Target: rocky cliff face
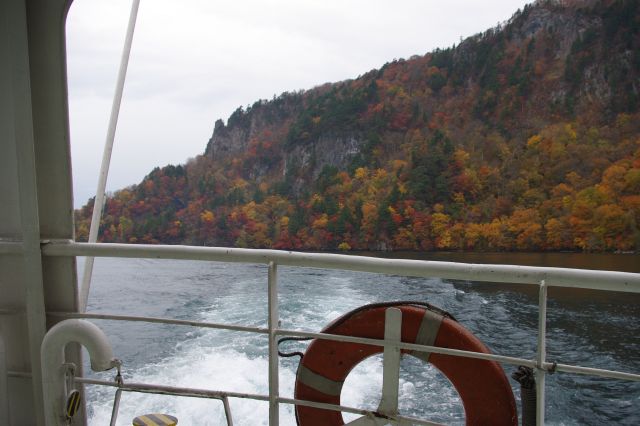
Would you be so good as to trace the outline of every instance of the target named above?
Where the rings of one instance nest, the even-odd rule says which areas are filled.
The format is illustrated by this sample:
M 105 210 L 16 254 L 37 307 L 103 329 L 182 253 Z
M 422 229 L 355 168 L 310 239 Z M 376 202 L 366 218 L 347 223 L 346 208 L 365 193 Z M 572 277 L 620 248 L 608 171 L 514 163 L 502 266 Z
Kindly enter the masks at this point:
M 324 169 L 328 167 L 345 170 L 361 152 L 362 146 L 366 144 L 366 138 L 359 131 L 336 132 L 326 131 L 301 143 L 287 143 L 287 137 L 291 140 L 289 128 L 299 117 L 308 102 L 302 96 L 310 96 L 308 91 L 306 94 L 285 94 L 271 102 L 260 101 L 247 110 L 239 109 L 230 117 L 226 126 L 222 120 L 216 120 L 213 134 L 208 143 L 205 154 L 211 161 L 220 164 L 230 164 L 234 158 L 244 157 L 249 152 L 257 149 L 258 143 L 263 149 L 265 142 L 269 144 L 271 156 L 266 158 L 257 154 L 259 158 L 245 172 L 245 178 L 259 181 L 269 177 L 283 179 L 288 176 L 292 178 L 291 187 L 293 193 L 298 194 L 311 182 L 315 181 Z
M 293 181 L 293 194 L 300 195 L 308 183 L 315 182 L 323 171 L 329 167 L 339 170 L 346 170 L 353 160 L 361 151 L 361 146 L 366 142 L 356 135 L 340 136 L 323 135 L 309 144 L 300 146 L 296 146 L 285 154 L 283 168 L 283 179 L 287 172 L 295 173 L 296 177 Z
M 252 149 L 252 141 L 269 139 L 278 153 L 267 161 L 256 160 L 245 171 L 245 178 L 258 179 L 295 176 L 294 193 L 315 180 L 326 166 L 346 171 L 369 145 L 369 134 L 372 126 L 378 135 L 403 131 L 412 124 L 389 125 L 396 110 L 403 107 L 398 102 L 375 112 L 377 95 L 381 92 L 380 79 L 388 79 L 389 71 L 410 73 L 410 78 L 402 82 L 387 82 L 401 87 L 404 95 L 423 92 L 423 98 L 413 100 L 408 121 L 414 121 L 421 114 L 426 121 L 439 114 L 449 117 L 461 114 L 467 115 L 460 127 L 478 126 L 470 117 L 476 117 L 493 127 L 519 127 L 532 131 L 544 121 L 583 114 L 608 115 L 635 108 L 639 94 L 638 64 L 640 59 L 636 17 L 637 9 L 633 1 L 537 1 L 516 13 L 507 23 L 467 39 L 455 48 L 442 50 L 406 61 L 400 60 L 353 81 L 327 85 L 304 92 L 283 95 L 271 101 L 259 101 L 246 111 L 241 108 L 234 112 L 226 125 L 218 119 L 205 153 L 213 161 L 227 164 L 234 158 L 242 157 Z M 338 109 L 350 95 L 342 93 L 369 84 L 376 93 L 364 100 L 366 104 L 351 110 L 351 118 L 357 125 L 327 126 L 327 109 Z M 619 30 L 627 24 L 636 32 L 625 36 Z M 324 98 L 332 91 L 340 101 L 332 103 Z M 371 116 L 387 124 L 383 130 Z M 468 131 L 451 128 L 451 134 Z M 422 88 L 426 79 L 432 87 Z M 627 11 L 631 17 L 621 18 Z M 473 99 L 462 100 L 465 95 Z

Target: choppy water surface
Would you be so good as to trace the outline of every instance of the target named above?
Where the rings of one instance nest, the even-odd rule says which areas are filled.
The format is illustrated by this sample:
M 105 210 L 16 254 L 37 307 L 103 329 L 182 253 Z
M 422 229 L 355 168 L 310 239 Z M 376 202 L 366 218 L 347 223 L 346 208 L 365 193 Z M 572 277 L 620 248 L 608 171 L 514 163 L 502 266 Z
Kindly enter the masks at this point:
M 426 301 L 447 310 L 489 346 L 494 353 L 533 358 L 535 353 L 537 325 L 537 296 L 534 289 L 519 291 L 521 287 L 312 269 L 279 267 L 279 298 L 282 327 L 317 332 L 338 316 L 367 303 L 396 300 Z M 266 327 L 267 309 L 267 270 L 264 266 L 187 261 L 169 261 L 125 259 L 97 259 L 89 311 L 166 317 Z M 106 321 L 95 321 L 110 337 L 116 354 L 124 363 L 124 379 L 130 381 L 254 393 L 267 393 L 267 338 L 261 335 L 176 326 Z M 632 372 L 640 372 L 640 297 L 620 294 L 551 289 L 548 310 L 548 360 Z M 552 424 L 640 424 L 640 383 L 636 383 L 556 373 L 547 380 L 547 421 Z M 455 390 L 437 370 L 410 356 L 401 363 L 400 405 L 401 413 L 446 423 L 464 424 L 464 412 Z M 223 405 L 215 400 L 125 393 L 122 397 L 118 425 L 129 425 L 136 415 L 157 411 L 168 412 L 178 417 L 181 425 L 225 425 Z M 372 408 L 378 405 L 382 380 L 382 357 L 373 357 L 359 365 L 348 377 L 342 396 L 344 404 Z M 230 399 L 234 425 L 267 425 L 268 403 L 248 400 Z M 115 389 L 91 386 L 88 394 L 90 425 L 104 425 L 109 423 Z M 281 359 L 280 382 L 282 396 L 292 398 L 297 358 Z M 295 425 L 292 407 L 281 405 L 281 425 Z M 286 349 L 304 349 L 305 343 L 289 344 Z M 516 367 L 504 365 L 508 377 Z M 100 373 L 98 377 L 112 379 L 112 373 Z M 518 385 L 511 380 L 518 401 Z M 510 263 L 505 261 L 488 260 L 492 263 Z

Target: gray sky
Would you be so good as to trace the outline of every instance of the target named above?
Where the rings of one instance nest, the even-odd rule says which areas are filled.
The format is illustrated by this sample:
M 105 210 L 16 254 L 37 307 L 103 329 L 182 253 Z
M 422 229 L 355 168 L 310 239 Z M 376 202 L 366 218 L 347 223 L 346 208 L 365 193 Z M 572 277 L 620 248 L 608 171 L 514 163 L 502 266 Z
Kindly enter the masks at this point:
M 528 2 L 523 0 L 246 0 L 221 1 L 205 0 L 141 0 L 140 7 L 107 187 L 109 192 L 137 183 L 154 167 L 181 163 L 203 152 L 217 118 L 226 119 L 240 105 L 247 106 L 259 99 L 268 99 L 285 91 L 294 91 L 355 77 L 397 58 L 406 58 L 459 43 L 460 39 L 485 30 L 507 19 Z M 113 92 L 130 8 L 131 0 L 74 0 L 67 21 L 67 41 L 71 134 L 75 206 L 80 207 L 95 193 Z

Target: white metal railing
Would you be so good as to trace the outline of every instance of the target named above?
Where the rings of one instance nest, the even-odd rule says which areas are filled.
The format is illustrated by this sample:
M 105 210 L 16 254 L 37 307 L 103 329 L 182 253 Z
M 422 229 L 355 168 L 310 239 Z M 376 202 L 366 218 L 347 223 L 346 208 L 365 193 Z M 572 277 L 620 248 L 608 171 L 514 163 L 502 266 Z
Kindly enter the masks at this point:
M 502 363 L 533 367 L 536 372 L 538 399 L 537 404 L 538 424 L 544 424 L 545 387 L 546 374 L 553 371 L 592 375 L 625 380 L 640 381 L 639 374 L 548 362 L 546 358 L 546 307 L 548 286 L 567 287 L 640 293 L 640 274 L 619 272 L 504 265 L 484 265 L 429 261 L 383 259 L 343 255 L 209 247 L 78 243 L 66 240 L 43 242 L 42 251 L 43 256 L 83 256 L 176 259 L 267 264 L 268 268 L 268 325 L 267 329 L 206 322 L 107 314 L 49 312 L 48 315 L 61 318 L 79 318 L 150 322 L 267 334 L 269 338 L 269 395 L 260 395 L 144 384 L 116 384 L 104 381 L 78 378 L 81 383 L 117 386 L 128 391 L 167 393 L 220 399 L 224 402 L 229 398 L 249 398 L 269 402 L 269 424 L 278 425 L 278 407 L 280 403 L 301 405 L 360 414 L 372 418 L 376 413 L 355 408 L 279 397 L 277 339 L 280 335 L 326 339 L 429 352 L 497 361 Z M 358 271 L 408 276 L 433 277 L 462 280 L 501 282 L 539 286 L 539 310 L 537 354 L 535 360 L 492 354 L 487 354 L 401 342 L 281 329 L 277 326 L 279 321 L 277 298 L 278 290 L 277 265 Z M 390 420 L 430 425 L 434 422 L 393 415 Z
M 264 396 L 256 394 L 226 393 L 225 392 L 194 389 L 179 388 L 170 386 L 158 385 L 152 385 L 141 383 L 124 382 L 121 378 L 113 382 L 108 382 L 83 378 L 77 378 L 76 382 L 87 384 L 92 384 L 117 387 L 113 405 L 110 426 L 115 426 L 118 414 L 122 391 L 144 393 L 201 398 L 220 400 L 223 404 L 226 420 L 228 426 L 233 426 L 233 421 L 229 401 L 229 397 L 244 398 L 248 398 L 260 400 L 268 400 Z

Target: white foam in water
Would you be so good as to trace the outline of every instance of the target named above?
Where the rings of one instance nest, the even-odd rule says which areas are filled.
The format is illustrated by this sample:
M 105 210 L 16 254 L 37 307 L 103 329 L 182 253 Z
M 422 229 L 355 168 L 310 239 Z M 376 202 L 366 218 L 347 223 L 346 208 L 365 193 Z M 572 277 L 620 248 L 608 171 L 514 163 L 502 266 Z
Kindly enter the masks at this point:
M 356 366 L 350 373 L 345 381 L 341 396 L 341 404 L 348 406 L 375 410 L 381 397 L 382 381 L 382 356 L 376 355 L 365 360 Z M 343 417 L 346 423 L 360 417 L 360 416 L 349 413 L 343 413 Z
M 401 413 L 418 417 L 425 417 L 438 422 L 443 422 L 447 424 L 464 424 L 460 398 L 450 382 L 435 368 L 411 356 L 403 355 L 400 367 L 399 394 L 399 409 Z M 382 353 L 371 357 L 358 364 L 351 372 L 345 381 L 340 402 L 344 405 L 376 410 L 381 398 L 383 375 L 383 360 Z M 347 423 L 360 416 L 344 413 L 343 417 Z M 425 412 L 425 405 L 429 405 L 429 410 Z
M 249 358 L 245 354 L 232 350 L 216 350 L 193 346 L 159 364 L 145 367 L 126 380 L 130 382 L 156 383 L 165 385 L 209 389 L 223 389 L 229 391 L 264 394 L 268 392 L 267 377 L 268 363 L 265 357 Z M 153 395 L 124 392 L 122 397 L 117 425 L 129 425 L 135 416 L 151 412 L 166 412 L 178 417 L 181 425 L 213 425 L 226 424 L 221 401 L 203 399 Z M 268 425 L 268 406 L 266 402 L 248 400 L 230 399 L 234 423 L 240 425 Z M 94 403 L 90 425 L 108 425 L 111 415 L 112 399 Z M 281 370 L 281 393 L 291 395 L 293 391 L 290 385 L 294 381 L 293 372 L 286 370 Z M 281 423 L 295 425 L 295 420 L 289 421 L 285 417 Z M 103 396 L 108 399 L 109 394 Z
M 482 292 L 463 283 L 456 284 L 436 279 L 406 278 L 353 272 L 281 267 L 278 274 L 281 328 L 318 332 L 338 317 L 366 303 L 396 300 L 413 300 L 431 303 L 449 311 L 488 345 L 494 352 L 530 358 L 536 345 L 537 299 L 508 292 Z M 267 267 L 205 262 L 116 259 L 97 259 L 91 293 L 90 311 L 175 318 L 262 327 L 266 327 L 267 309 Z M 268 394 L 267 337 L 263 335 L 164 325 L 97 321 L 114 345 L 114 353 L 124 361 L 125 381 L 261 394 Z M 629 313 L 612 305 L 603 316 L 595 307 L 565 301 L 567 308 L 551 306 L 548 330 L 550 351 L 564 355 L 571 363 L 627 371 L 637 371 L 638 360 L 635 341 L 619 330 L 637 327 L 639 315 L 634 304 L 625 305 Z M 635 403 L 639 388 L 636 383 L 622 385 L 604 379 L 554 375 L 548 379 L 547 420 L 548 424 L 640 424 Z M 407 355 L 402 359 L 399 388 L 399 409 L 402 414 L 448 424 L 464 424 L 464 414 L 459 396 L 447 379 L 432 366 Z M 181 425 L 225 425 L 222 403 L 216 400 L 150 395 L 125 392 L 122 399 L 117 425 L 130 425 L 134 416 L 158 411 L 176 415 Z M 375 356 L 358 365 L 346 380 L 342 396 L 342 404 L 375 410 L 379 402 L 382 379 L 381 356 Z M 101 426 L 109 424 L 115 389 L 89 385 L 87 394 L 90 425 Z M 269 422 L 267 402 L 231 398 L 230 403 L 235 425 L 265 425 Z M 280 361 L 280 396 L 293 396 L 297 358 L 285 358 Z M 296 425 L 292 405 L 281 404 L 281 425 Z M 283 351 L 303 351 L 307 343 L 289 342 Z M 111 381 L 114 373 L 98 377 Z M 357 417 L 344 413 L 345 420 Z M 520 392 L 514 387 L 517 401 Z
M 156 363 L 146 365 L 136 370 L 129 369 L 124 361 L 125 382 L 155 383 L 164 385 L 260 394 L 268 394 L 268 378 L 267 341 L 265 336 L 213 330 L 196 333 L 188 329 L 171 329 L 170 333 L 182 333 L 173 353 Z M 350 280 L 343 277 L 324 277 L 320 279 L 330 280 L 332 291 L 328 292 L 320 288 L 319 294 L 306 294 L 304 298 L 292 298 L 291 303 L 281 302 L 281 315 L 283 323 L 302 329 L 318 331 L 328 323 L 356 306 L 366 303 L 361 294 L 350 288 Z M 123 392 L 118 415 L 118 425 L 129 425 L 134 417 L 145 413 L 160 412 L 168 413 L 178 417 L 180 425 L 213 425 L 226 424 L 222 402 L 216 400 Z M 263 282 L 253 278 L 234 283 L 235 287 L 247 288 L 247 294 L 230 293 L 214 300 L 198 317 L 205 321 L 263 326 L 266 320 L 266 305 Z M 230 403 L 234 425 L 268 425 L 268 402 L 231 398 Z M 109 424 L 115 390 L 92 387 L 90 393 L 90 424 L 95 426 Z M 295 362 L 280 362 L 280 395 L 292 398 L 295 379 Z M 282 404 L 280 423 L 286 425 L 296 425 L 293 406 Z M 365 374 L 354 374 L 363 389 L 371 384 Z M 346 390 L 348 397 L 354 399 L 355 391 Z M 295 277 L 296 282 L 307 277 Z M 301 281 L 300 288 L 306 284 Z
M 168 326 L 149 325 L 135 331 L 167 340 L 157 347 L 167 351 L 159 356 L 133 351 L 130 360 L 124 359 L 125 382 L 134 382 L 259 394 L 268 394 L 267 336 L 217 330 L 206 330 Z M 116 270 L 121 274 L 117 281 L 122 287 L 115 290 L 127 297 L 118 304 L 124 313 L 132 307 L 151 306 L 150 302 L 166 306 L 165 315 L 221 323 L 266 327 L 266 275 L 266 268 L 237 266 L 230 275 L 230 269 L 218 264 L 203 269 L 200 264 L 176 263 L 175 268 L 166 266 L 150 285 L 142 268 L 147 267 L 156 272 L 159 265 L 135 263 L 127 270 L 127 261 L 119 261 L 124 265 Z M 282 327 L 318 332 L 337 318 L 361 305 L 385 299 L 382 288 L 394 292 L 395 279 L 371 274 L 342 273 L 338 276 L 324 271 L 281 268 L 279 275 L 280 286 L 279 299 Z M 401 365 L 400 394 L 400 412 L 418 417 L 424 414 L 436 421 L 441 420 L 425 412 L 425 406 L 445 414 L 443 419 L 450 422 L 461 419 L 460 402 L 456 392 L 436 371 L 413 357 L 404 357 Z M 123 392 L 117 425 L 129 425 L 134 417 L 145 413 L 164 412 L 178 417 L 181 425 L 217 425 L 226 423 L 222 401 L 214 400 Z M 382 355 L 376 355 L 359 364 L 348 376 L 342 394 L 342 404 L 367 409 L 376 409 L 380 401 L 382 384 Z M 268 402 L 231 398 L 230 402 L 234 425 L 268 425 Z M 114 393 L 114 388 L 91 387 L 89 393 L 90 425 L 109 425 Z M 293 397 L 297 358 L 287 358 L 280 361 L 280 396 Z M 112 265 L 103 281 L 97 276 L 94 294 L 104 294 L 103 298 L 110 298 L 114 289 L 105 291 L 114 282 Z M 296 425 L 295 416 L 291 405 L 281 404 L 281 425 Z M 121 337 L 134 347 L 140 338 L 147 338 L 125 328 Z M 282 350 L 303 350 L 307 343 L 291 343 Z M 438 292 L 455 292 L 450 286 L 439 286 Z M 349 421 L 359 417 L 345 413 L 344 418 Z M 109 335 L 109 322 L 101 324 Z M 399 297 L 392 293 L 386 300 Z M 453 411 L 458 417 L 446 416 Z M 156 310 L 153 316 L 164 316 Z M 430 280 L 435 285 L 442 282 Z
M 268 394 L 268 380 L 267 341 L 265 336 L 214 330 L 195 332 L 191 329 L 172 328 L 167 333 L 179 333 L 174 350 L 161 360 L 135 369 L 124 367 L 125 381 L 260 394 Z M 296 270 L 291 276 L 282 279 L 280 308 L 283 327 L 317 331 L 350 310 L 375 300 L 354 283 L 352 277 L 333 276 Z M 214 400 L 123 392 L 117 425 L 129 425 L 135 416 L 152 412 L 165 412 L 178 417 L 181 425 L 217 425 L 226 423 L 222 402 Z M 223 292 L 208 303 L 198 316 L 205 321 L 264 326 L 266 321 L 266 302 L 264 296 L 264 283 L 253 276 L 233 284 L 244 291 Z M 376 409 L 381 397 L 382 379 L 382 355 L 376 355 L 359 364 L 348 376 L 342 394 L 342 404 L 367 409 Z M 268 403 L 261 401 L 231 398 L 230 402 L 234 425 L 268 425 Z M 420 410 L 425 403 L 415 399 L 425 387 L 426 381 L 433 379 L 433 374 L 427 370 L 422 374 L 406 379 L 415 372 L 401 373 L 400 388 L 400 408 L 411 411 Z M 91 388 L 90 396 L 90 425 L 104 425 L 109 423 L 115 390 Z M 297 363 L 289 359 L 280 363 L 280 396 L 292 397 Z M 457 403 L 455 391 L 451 394 L 440 390 L 439 395 L 429 403 L 449 411 Z M 293 406 L 282 404 L 280 423 L 286 425 L 296 425 Z M 344 413 L 345 421 L 351 421 L 359 416 Z M 318 286 L 318 281 L 329 282 L 327 286 Z M 187 297 L 193 299 L 200 296 L 186 293 Z M 404 360 L 402 365 L 417 370 Z M 297 296 L 303 288 L 304 297 Z

